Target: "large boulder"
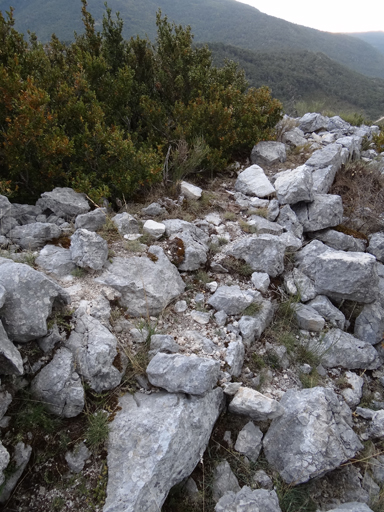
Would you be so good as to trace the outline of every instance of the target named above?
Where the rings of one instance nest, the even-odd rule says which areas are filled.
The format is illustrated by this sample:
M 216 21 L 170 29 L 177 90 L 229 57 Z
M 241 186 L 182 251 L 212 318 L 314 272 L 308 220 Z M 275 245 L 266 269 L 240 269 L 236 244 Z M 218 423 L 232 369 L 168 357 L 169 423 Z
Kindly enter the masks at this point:
M 90 212 L 76 216 L 75 229 L 86 229 L 89 231 L 96 231 L 103 227 L 107 220 L 106 209 L 104 208 L 98 208 Z
M 47 209 L 51 210 L 56 215 L 63 218 L 68 221 L 74 220 L 77 215 L 86 213 L 91 209 L 85 195 L 85 194 L 75 192 L 72 188 L 55 188 L 50 192 L 46 192 L 42 194 L 40 199 L 37 201 L 36 205 L 40 207 L 43 211 Z
M 275 193 L 275 189 L 265 174 L 262 168 L 257 165 L 253 165 L 243 171 L 239 174 L 235 184 L 235 190 L 249 196 L 255 196 L 261 198 L 267 197 Z
M 254 146 L 251 153 L 251 160 L 253 164 L 269 166 L 274 164 L 278 162 L 286 162 L 286 151 L 285 144 L 281 142 L 269 141 L 261 141 Z
M 176 268 L 165 255 L 162 249 L 157 246 L 150 246 L 148 256 L 124 258 L 116 257 L 106 270 L 96 281 L 103 283 L 115 289 L 121 293 L 119 300 L 120 305 L 126 308 L 129 315 L 138 316 L 157 315 L 175 298 L 184 291 L 185 285 Z
M 152 385 L 163 388 L 172 393 L 182 392 L 194 395 L 201 395 L 212 390 L 217 383 L 219 377 L 220 367 L 220 362 L 209 358 L 198 357 L 195 355 L 187 356 L 179 354 L 166 354 L 159 351 L 150 362 L 146 370 L 148 379 Z
M 83 409 L 85 400 L 84 393 L 80 377 L 76 371 L 74 356 L 68 348 L 62 347 L 55 354 L 51 362 L 42 369 L 33 380 L 31 386 L 32 393 L 36 399 L 42 401 L 47 407 L 49 411 L 58 416 L 62 416 L 68 418 L 74 417 L 81 413 Z
M 223 395 L 221 388 L 217 388 L 202 397 L 188 397 L 183 394 L 158 393 L 150 395 L 137 393 L 133 396 L 128 394 L 119 399 L 120 408 L 111 424 L 108 446 L 108 476 L 107 497 L 104 507 L 104 512 L 136 512 L 141 511 L 158 512 L 171 488 L 189 476 L 202 457 L 207 445 L 215 422 L 221 410 Z
M 384 309 L 378 301 L 370 304 L 365 305 L 363 309 L 356 319 L 354 331 L 354 335 L 358 338 L 373 345 L 379 343 L 384 338 Z
M 351 412 L 346 405 L 342 406 L 333 390 L 319 387 L 297 391 L 290 389 L 285 393 L 280 402 L 285 410 L 284 416 L 274 419 L 263 441 L 265 455 L 269 463 L 277 471 L 286 483 L 296 485 L 307 481 L 312 478 L 321 476 L 337 467 L 354 456 L 363 446 L 350 426 L 351 422 Z
M 46 321 L 52 310 L 53 304 L 64 305 L 70 304 L 70 296 L 62 287 L 43 274 L 24 264 L 15 263 L 9 260 L 0 257 L 0 283 L 7 291 L 4 305 L 0 310 L 0 315 L 7 334 L 12 341 L 23 343 L 45 336 L 48 330 Z
M 77 229 L 71 238 L 70 252 L 72 260 L 80 267 L 95 270 L 101 270 L 105 264 L 108 258 L 108 246 L 107 241 L 93 231 L 89 231 L 85 229 Z
M 321 129 L 327 129 L 328 124 L 329 122 L 329 118 L 322 115 L 318 113 L 306 113 L 299 121 L 299 128 L 305 133 L 315 132 Z
M 343 207 L 341 197 L 337 195 L 323 194 L 315 194 L 313 202 L 309 203 L 301 202 L 291 206 L 299 221 L 302 224 L 304 232 L 318 231 L 327 228 L 336 226 L 341 224 L 343 216 Z
M 366 243 L 363 239 L 359 239 L 336 230 L 330 229 L 326 229 L 318 232 L 310 233 L 310 237 L 321 241 L 330 247 L 336 250 L 339 250 L 355 252 L 365 252 Z
M 18 245 L 23 249 L 30 250 L 38 249 L 44 246 L 46 242 L 54 239 L 60 237 L 61 233 L 61 229 L 57 225 L 49 223 L 44 223 L 36 222 L 36 223 L 13 227 L 7 236 L 12 240 L 12 242 Z

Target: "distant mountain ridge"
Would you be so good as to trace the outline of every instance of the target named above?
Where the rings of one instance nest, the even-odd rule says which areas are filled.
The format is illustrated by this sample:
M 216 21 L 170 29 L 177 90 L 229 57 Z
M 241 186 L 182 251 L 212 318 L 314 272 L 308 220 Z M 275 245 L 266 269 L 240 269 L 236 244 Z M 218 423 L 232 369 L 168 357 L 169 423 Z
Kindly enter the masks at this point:
M 357 37 L 362 40 L 370 44 L 384 55 L 384 31 L 380 31 L 376 32 L 365 32 L 348 34 Z
M 352 35 L 328 33 L 294 24 L 265 14 L 253 7 L 231 0 L 139 0 L 109 0 L 108 4 L 113 12 L 120 11 L 124 24 L 124 37 L 128 37 L 147 34 L 149 38 L 154 39 L 156 33 L 155 14 L 159 7 L 170 20 L 179 24 L 191 26 L 196 42 L 220 42 L 255 51 L 279 51 L 283 50 L 321 52 L 332 59 L 352 69 L 368 76 L 384 78 L 384 54 L 366 42 Z M 58 0 L 0 0 L 0 10 L 4 13 L 9 9 L 10 2 L 15 9 L 16 29 L 26 33 L 28 29 L 36 33 L 39 39 L 43 41 L 48 40 L 53 32 L 62 40 L 73 40 L 73 31 L 82 32 L 81 13 L 81 4 L 79 0 L 67 0 L 63 3 Z M 100 28 L 104 10 L 104 0 L 89 0 L 88 8 Z

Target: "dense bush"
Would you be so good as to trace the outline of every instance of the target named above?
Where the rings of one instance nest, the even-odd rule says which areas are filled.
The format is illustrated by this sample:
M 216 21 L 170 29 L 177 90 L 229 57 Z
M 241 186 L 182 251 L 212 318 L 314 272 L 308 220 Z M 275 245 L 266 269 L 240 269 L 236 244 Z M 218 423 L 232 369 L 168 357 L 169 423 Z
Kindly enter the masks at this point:
M 94 21 L 87 9 L 87 0 L 81 0 L 85 34 L 75 36 L 75 42 L 66 46 L 53 35 L 48 45 L 42 46 L 32 34 L 27 42 L 15 29 L 12 11 L 5 17 L 0 13 L 0 192 L 27 201 L 56 186 L 71 186 L 88 194 L 97 201 L 103 196 L 128 196 L 139 189 L 163 180 L 164 161 L 178 176 L 177 164 L 181 144 L 192 149 L 197 145 L 204 148 L 195 169 L 215 170 L 225 165 L 230 159 L 246 154 L 257 141 L 270 138 L 274 126 L 281 116 L 281 104 L 272 98 L 267 88 L 249 89 L 243 73 L 231 62 L 220 69 L 214 68 L 208 48 L 193 48 L 190 28 L 172 25 L 158 13 L 157 18 L 158 37 L 155 44 L 138 37 L 126 42 L 122 36 L 123 23 L 119 17 L 112 19 L 111 10 L 107 8 L 101 33 L 96 31 Z

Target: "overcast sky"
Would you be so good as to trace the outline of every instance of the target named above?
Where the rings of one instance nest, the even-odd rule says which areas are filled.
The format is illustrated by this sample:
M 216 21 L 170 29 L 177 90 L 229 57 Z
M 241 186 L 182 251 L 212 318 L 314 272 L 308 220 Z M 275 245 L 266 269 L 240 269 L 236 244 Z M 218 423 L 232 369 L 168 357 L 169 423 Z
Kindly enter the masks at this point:
M 257 8 L 262 12 L 291 22 L 320 30 L 332 32 L 353 32 L 384 31 L 384 0 L 322 0 L 318 1 L 302 0 L 237 0 Z

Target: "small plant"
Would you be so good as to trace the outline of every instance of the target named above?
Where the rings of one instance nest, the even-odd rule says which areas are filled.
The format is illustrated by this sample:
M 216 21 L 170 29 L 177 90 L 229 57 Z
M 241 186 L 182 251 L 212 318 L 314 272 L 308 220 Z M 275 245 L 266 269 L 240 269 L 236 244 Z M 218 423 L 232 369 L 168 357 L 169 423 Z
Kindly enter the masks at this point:
M 130 252 L 143 252 L 145 249 L 144 245 L 138 240 L 131 240 L 126 242 L 125 242 L 124 246 L 127 251 Z
M 303 386 L 303 388 L 312 388 L 318 386 L 321 380 L 319 375 L 316 369 L 312 369 L 310 373 L 309 374 L 301 373 L 299 374 L 299 378 Z
M 282 512 L 316 512 L 317 506 L 309 494 L 309 484 L 304 484 L 293 487 L 284 483 L 284 482 L 279 479 L 276 487 L 276 491 L 279 499 L 279 502 Z
M 195 275 L 196 280 L 202 283 L 202 284 L 206 284 L 210 282 L 212 280 L 205 270 L 198 270 Z
M 61 423 L 61 419 L 55 416 L 48 411 L 44 403 L 33 398 L 33 397 L 28 391 L 21 390 L 17 396 L 15 402 L 21 401 L 23 405 L 22 407 L 18 407 L 15 419 L 15 425 L 17 429 L 23 432 L 31 431 L 33 432 L 37 430 L 44 432 L 42 433 L 51 434 L 56 432 Z
M 237 220 L 237 216 L 234 212 L 228 211 L 226 211 L 223 215 L 224 220 L 229 221 L 235 221 Z
M 254 272 L 251 266 L 243 260 L 237 259 L 231 256 L 227 256 L 222 262 L 222 265 L 228 270 L 232 272 L 240 275 L 244 277 L 249 277 Z
M 219 237 L 218 240 L 219 246 L 222 246 L 228 244 L 228 240 L 224 237 Z
M 263 308 L 262 304 L 257 302 L 253 302 L 243 311 L 243 315 L 250 316 L 254 316 L 262 310 Z
M 109 432 L 109 427 L 108 414 L 104 411 L 97 411 L 95 414 L 87 413 L 87 428 L 85 433 L 88 446 L 92 451 L 97 452 L 102 448 L 104 444 L 107 439 Z
M 264 358 L 255 352 L 253 352 L 251 358 L 251 365 L 253 370 L 259 371 L 266 366 Z
M 245 221 L 244 220 L 240 220 L 239 223 L 240 228 L 246 233 L 252 234 L 257 232 L 257 230 L 256 226 L 251 225 Z
M 268 208 L 258 208 L 256 209 L 249 209 L 247 213 L 248 216 L 255 215 L 265 218 L 267 218 L 268 214 Z
M 65 500 L 63 497 L 57 496 L 53 498 L 52 505 L 52 510 L 55 512 L 60 512 L 64 506 L 65 504 Z
M 85 269 L 81 267 L 76 267 L 71 273 L 72 276 L 78 278 L 83 278 L 87 273 Z
M 139 240 L 141 243 L 149 246 L 153 244 L 156 240 L 150 233 L 143 233 Z

